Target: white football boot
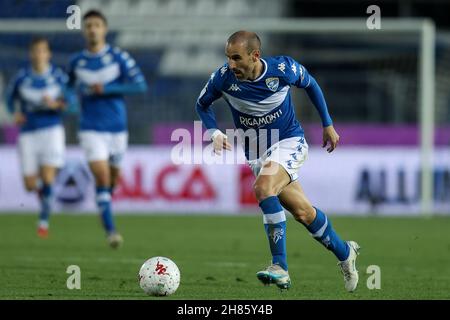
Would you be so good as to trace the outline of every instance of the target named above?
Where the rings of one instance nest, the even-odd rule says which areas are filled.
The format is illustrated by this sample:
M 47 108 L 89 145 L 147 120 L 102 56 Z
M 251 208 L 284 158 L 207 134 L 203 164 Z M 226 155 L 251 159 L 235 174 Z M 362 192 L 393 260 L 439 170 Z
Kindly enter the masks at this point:
M 109 244 L 111 248 L 116 249 L 123 245 L 123 240 L 122 236 L 118 233 L 116 232 L 112 232 L 114 233 L 109 234 L 107 238 Z
M 356 259 L 359 254 L 360 246 L 356 242 L 352 241 L 346 241 L 350 248 L 350 253 L 348 258 L 344 261 L 338 262 L 338 266 L 340 267 L 341 271 L 344 276 L 345 288 L 348 292 L 353 292 L 356 288 L 358 283 L 359 277 L 358 272 L 356 268 Z
M 287 271 L 286 271 L 280 266 L 276 264 L 272 264 L 264 270 L 257 272 L 257 278 L 265 285 L 269 285 L 273 283 L 280 289 L 289 289 L 291 285 L 290 277 Z

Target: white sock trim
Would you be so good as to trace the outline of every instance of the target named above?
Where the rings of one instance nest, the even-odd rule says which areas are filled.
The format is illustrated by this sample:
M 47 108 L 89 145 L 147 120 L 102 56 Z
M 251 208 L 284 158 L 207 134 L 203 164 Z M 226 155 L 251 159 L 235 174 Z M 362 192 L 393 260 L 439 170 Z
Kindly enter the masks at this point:
M 281 211 L 276 213 L 270 214 L 263 214 L 263 223 L 266 224 L 276 224 L 281 222 L 286 221 L 286 217 L 284 211 Z

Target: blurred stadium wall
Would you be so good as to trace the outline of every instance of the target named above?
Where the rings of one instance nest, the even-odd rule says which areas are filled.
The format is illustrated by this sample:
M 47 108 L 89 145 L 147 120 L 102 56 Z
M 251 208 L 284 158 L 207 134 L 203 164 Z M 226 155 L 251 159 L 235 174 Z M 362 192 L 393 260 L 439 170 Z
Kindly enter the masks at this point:
M 114 198 L 119 211 L 234 213 L 258 211 L 251 193 L 252 176 L 245 166 L 175 166 L 169 160 L 171 131 L 182 126 L 191 130 L 197 117 L 194 108 L 196 99 L 211 72 L 224 63 L 224 43 L 230 32 L 207 28 L 216 21 L 244 21 L 252 19 L 313 18 L 367 18 L 366 8 L 374 3 L 359 1 L 241 0 L 83 0 L 77 1 L 1 0 L 0 23 L 17 26 L 36 21 L 34 29 L 0 33 L 0 89 L 3 93 L 6 84 L 27 59 L 27 45 L 36 32 L 49 38 L 55 64 L 64 67 L 73 53 L 82 49 L 84 44 L 80 31 L 65 31 L 66 8 L 74 3 L 84 12 L 92 8 L 102 9 L 110 22 L 109 42 L 125 49 L 134 57 L 146 76 L 150 89 L 146 94 L 127 97 L 130 133 L 130 150 L 124 165 L 123 181 Z M 318 115 L 305 94 L 299 90 L 293 90 L 297 115 L 305 130 L 307 140 L 312 147 L 308 163 L 300 170 L 301 181 L 312 200 L 327 211 L 343 214 L 414 214 L 420 212 L 420 130 L 419 59 L 420 41 L 417 35 L 361 33 L 284 33 L 265 31 L 260 33 L 263 44 L 263 55 L 290 55 L 305 65 L 318 81 L 324 91 L 336 128 L 341 136 L 341 145 L 335 154 L 328 156 L 321 148 L 321 129 Z M 382 17 L 395 19 L 427 17 L 436 23 L 435 62 L 435 135 L 433 212 L 450 213 L 450 34 L 450 22 L 446 15 L 450 10 L 450 4 L 442 1 L 378 1 Z M 2 102 L 0 109 L 0 211 L 30 211 L 38 207 L 35 198 L 25 193 L 21 184 L 15 147 L 18 131 L 12 124 Z M 77 143 L 77 115 L 68 115 L 65 120 L 67 143 L 73 146 L 68 152 L 68 164 L 60 176 L 57 197 L 61 210 L 94 211 L 93 197 L 86 185 L 92 185 Z M 219 101 L 214 108 L 222 129 L 232 127 L 231 117 L 225 102 Z M 146 28 L 146 24 L 164 21 L 186 21 L 186 30 L 169 30 Z M 41 19 L 61 23 L 61 30 L 39 31 L 44 25 Z M 230 29 L 240 29 L 239 25 L 232 23 Z M 202 30 L 191 27 L 203 24 Z

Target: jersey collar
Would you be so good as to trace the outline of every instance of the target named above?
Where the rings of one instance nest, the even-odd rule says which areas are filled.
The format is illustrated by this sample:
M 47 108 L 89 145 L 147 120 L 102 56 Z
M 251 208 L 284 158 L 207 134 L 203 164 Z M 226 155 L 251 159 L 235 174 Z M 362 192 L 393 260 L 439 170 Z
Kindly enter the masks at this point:
M 262 58 L 259 59 L 262 61 L 263 65 L 263 71 L 259 77 L 253 80 L 244 80 L 241 82 L 255 82 L 259 81 L 264 77 L 266 73 L 268 68 L 267 66 L 267 62 Z
M 110 48 L 110 46 L 107 42 L 102 49 L 98 52 L 97 53 L 93 53 L 88 50 L 87 49 L 83 50 L 83 54 L 88 57 L 98 57 L 104 55 Z
M 52 64 L 49 64 L 46 70 L 42 73 L 37 73 L 33 68 L 30 62 L 29 68 L 29 72 L 31 76 L 36 77 L 41 77 L 43 78 L 49 76 L 51 74 L 52 70 L 53 69 Z
M 264 77 L 266 73 L 268 68 L 267 66 L 267 62 L 262 58 L 260 59 L 263 63 L 263 67 L 264 69 L 261 75 L 256 79 L 251 82 L 256 82 L 260 80 Z

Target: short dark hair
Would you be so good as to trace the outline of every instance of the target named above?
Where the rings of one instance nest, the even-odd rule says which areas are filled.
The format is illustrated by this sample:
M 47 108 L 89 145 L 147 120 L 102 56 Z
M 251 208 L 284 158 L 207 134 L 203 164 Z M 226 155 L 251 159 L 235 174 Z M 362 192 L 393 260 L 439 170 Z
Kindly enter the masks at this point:
M 83 21 L 84 21 L 89 18 L 94 17 L 100 18 L 105 24 L 106 26 L 107 24 L 107 20 L 103 13 L 98 10 L 92 9 L 85 13 L 83 17 Z
M 35 36 L 37 37 L 33 37 L 30 43 L 29 48 L 31 49 L 35 46 L 40 43 L 46 43 L 49 48 L 49 42 L 47 38 L 42 36 Z
M 230 44 L 240 42 L 246 43 L 245 44 L 247 48 L 247 52 L 250 54 L 253 50 L 261 50 L 261 41 L 258 35 L 254 32 L 242 30 L 241 30 L 234 33 L 228 38 L 227 43 Z

